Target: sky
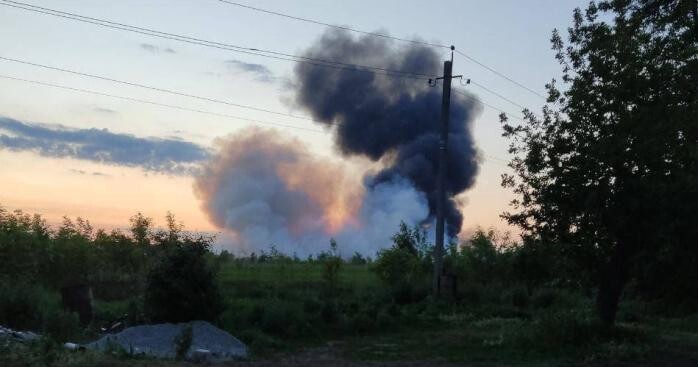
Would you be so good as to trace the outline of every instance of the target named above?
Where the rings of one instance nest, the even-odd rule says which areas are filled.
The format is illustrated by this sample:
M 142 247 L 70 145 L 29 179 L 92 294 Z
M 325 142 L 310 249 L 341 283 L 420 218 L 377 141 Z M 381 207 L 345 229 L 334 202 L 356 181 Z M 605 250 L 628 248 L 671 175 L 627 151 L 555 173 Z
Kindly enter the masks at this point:
M 162 222 L 166 211 L 172 211 L 190 230 L 216 231 L 193 191 L 192 169 L 210 154 L 216 140 L 255 124 L 223 114 L 296 127 L 267 126 L 286 136 L 298 137 L 313 153 L 330 161 L 341 160 L 329 134 L 305 120 L 174 95 L 23 64 L 0 59 L 0 206 L 42 214 L 54 224 L 64 215 L 87 218 L 97 227 L 114 228 L 126 226 L 130 216 L 139 211 Z M 295 63 L 105 28 L 0 5 L 0 58 L 9 58 L 87 73 L 300 116 L 306 113 L 291 104 L 288 83 Z M 548 43 L 553 29 L 567 29 L 574 8 L 586 5 L 587 1 L 557 0 L 442 1 L 435 7 L 433 2 L 397 0 L 372 1 L 264 0 L 244 4 L 338 25 L 442 44 L 451 45 L 475 59 L 544 95 L 544 85 L 561 72 Z M 293 54 L 301 52 L 321 36 L 326 27 L 258 12 L 212 0 L 26 0 L 33 5 L 208 40 Z M 511 230 L 499 217 L 512 198 L 511 192 L 500 187 L 500 174 L 507 172 L 507 141 L 501 137 L 500 111 L 486 106 L 474 124 L 474 137 L 483 159 L 475 186 L 463 194 L 464 233 L 478 226 Z M 537 112 L 545 101 L 456 53 L 453 71 Z M 7 77 L 33 80 L 215 113 L 205 114 L 28 83 Z M 473 84 L 465 86 L 454 80 L 454 86 L 474 93 L 485 103 L 519 117 L 521 108 Z M 95 158 L 94 151 L 119 148 L 113 156 Z M 159 153 L 144 158 L 140 150 Z M 441 49 L 443 60 L 451 56 L 446 49 Z

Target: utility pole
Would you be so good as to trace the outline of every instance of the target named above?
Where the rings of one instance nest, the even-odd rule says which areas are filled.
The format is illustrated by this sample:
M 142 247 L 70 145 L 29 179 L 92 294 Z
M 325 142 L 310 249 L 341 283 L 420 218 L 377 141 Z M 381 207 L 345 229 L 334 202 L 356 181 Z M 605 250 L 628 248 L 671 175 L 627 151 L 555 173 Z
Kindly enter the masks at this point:
M 436 297 L 439 297 L 441 292 L 441 277 L 443 274 L 443 262 L 445 227 L 446 189 L 448 158 L 448 139 L 450 111 L 451 79 L 463 77 L 461 76 L 452 76 L 453 52 L 455 47 L 451 46 L 451 61 L 444 61 L 444 72 L 443 77 L 436 78 L 434 81 L 442 79 L 443 83 L 441 118 L 439 146 L 439 168 L 437 180 L 437 212 L 434 257 L 433 292 Z M 433 81 L 430 79 L 430 86 Z

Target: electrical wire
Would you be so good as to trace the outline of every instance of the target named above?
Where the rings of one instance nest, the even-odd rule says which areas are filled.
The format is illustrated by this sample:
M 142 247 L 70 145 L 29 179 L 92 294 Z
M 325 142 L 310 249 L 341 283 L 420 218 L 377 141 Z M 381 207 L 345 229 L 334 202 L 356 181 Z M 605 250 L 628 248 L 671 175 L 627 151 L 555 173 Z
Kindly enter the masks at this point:
M 477 81 L 470 80 L 470 84 L 474 85 L 508 102 L 513 105 L 518 107 L 522 110 L 527 108 L 495 91 L 483 85 L 476 82 Z
M 518 82 L 504 74 L 494 69 L 472 57 L 464 53 L 457 49 L 456 48 L 455 52 L 460 55 L 482 67 L 493 73 L 498 76 L 505 79 L 514 84 L 541 98 L 546 99 L 545 96 L 526 86 Z
M 318 25 L 349 31 L 365 35 L 383 38 L 427 46 L 442 48 L 450 48 L 450 46 L 434 43 L 397 37 L 385 34 L 365 31 L 346 26 L 341 26 L 315 20 L 291 15 L 275 11 L 255 7 L 232 1 L 224 0 L 217 0 L 219 2 L 255 11 L 274 15 L 300 21 L 311 23 Z
M 413 40 L 392 36 L 385 34 L 360 30 L 353 27 L 345 26 L 340 26 L 329 23 L 302 17 L 292 15 L 276 11 L 256 7 L 229 0 L 216 0 L 219 2 L 255 11 L 269 14 L 286 18 L 315 24 L 328 27 L 345 30 L 365 35 L 378 37 L 415 44 L 440 48 L 450 48 L 451 46 L 435 43 L 426 42 L 417 40 Z M 481 62 L 469 55 L 455 48 L 455 52 L 495 74 L 539 97 L 545 99 L 546 97 L 532 89 L 516 81 L 512 78 Z M 514 104 L 516 103 L 494 92 L 498 96 Z
M 166 104 L 149 100 L 131 97 L 128 97 L 95 91 L 81 88 L 77 88 L 59 84 L 44 82 L 16 77 L 0 74 L 0 78 L 23 82 L 78 92 L 112 98 L 135 102 L 184 111 L 192 112 L 210 115 L 251 122 L 256 124 L 295 129 L 318 133 L 326 133 L 329 131 L 277 123 L 232 115 L 191 108 L 179 106 L 179 105 Z
M 0 60 L 8 61 L 36 67 L 92 78 L 130 86 L 157 91 L 174 95 L 197 99 L 209 102 L 220 104 L 262 112 L 310 121 L 318 122 L 310 118 L 272 110 L 241 104 L 213 98 L 195 95 L 188 93 L 141 84 L 107 77 L 68 69 L 50 66 L 17 59 L 0 56 Z
M 97 18 L 94 18 L 47 8 L 11 0 L 0 0 L 2 5 L 87 23 L 114 29 L 121 30 L 198 45 L 269 58 L 343 70 L 365 72 L 393 77 L 404 77 L 416 79 L 422 79 L 428 77 L 436 77 L 435 75 L 405 71 L 365 65 L 348 63 L 337 61 L 320 59 L 267 50 L 234 45 L 212 41 L 139 27 Z M 287 15 L 280 13 L 252 7 L 237 3 L 221 0 L 217 0 L 222 2 L 272 14 L 284 16 L 294 19 L 308 21 L 325 26 L 340 28 L 366 34 L 409 42 L 412 42 L 411 40 L 370 32 L 361 31 L 348 27 L 335 26 L 330 24 Z M 455 52 L 515 84 L 543 98 L 540 94 L 456 49 Z M 500 98 L 514 105 L 523 109 L 522 105 L 479 83 L 471 82 L 475 85 Z M 444 45 L 425 43 L 418 40 L 412 43 L 419 43 L 437 47 L 450 47 Z
M 375 66 L 357 64 L 290 54 L 276 51 L 242 46 L 218 42 L 187 36 L 164 32 L 148 28 L 134 26 L 102 19 L 85 16 L 10 0 L 1 0 L 0 5 L 11 7 L 86 23 L 99 26 L 182 42 L 241 53 L 281 60 L 307 64 L 315 66 L 326 67 L 349 71 L 366 72 L 393 77 L 403 77 L 417 79 L 424 79 L 435 75 L 410 71 L 388 69 Z
M 485 106 L 492 109 L 505 114 L 509 117 L 516 119 L 520 121 L 525 121 L 520 117 L 504 110 L 487 103 L 483 101 L 479 98 L 458 88 L 452 88 L 452 92 L 453 91 L 465 97 L 483 104 Z
M 118 95 L 96 91 L 88 89 L 72 87 L 64 85 L 16 77 L 0 74 L 0 78 L 15 81 L 19 81 L 31 84 L 49 87 L 77 92 L 128 101 L 168 108 L 177 110 L 197 113 L 237 120 L 249 122 L 258 125 L 264 125 L 305 131 L 314 133 L 327 134 L 330 130 L 321 130 L 292 125 L 283 124 L 261 120 L 253 119 L 244 117 L 198 109 L 180 106 L 180 105 L 167 104 L 139 98 Z M 485 154 L 485 158 L 493 163 L 504 166 L 506 161 L 504 159 Z

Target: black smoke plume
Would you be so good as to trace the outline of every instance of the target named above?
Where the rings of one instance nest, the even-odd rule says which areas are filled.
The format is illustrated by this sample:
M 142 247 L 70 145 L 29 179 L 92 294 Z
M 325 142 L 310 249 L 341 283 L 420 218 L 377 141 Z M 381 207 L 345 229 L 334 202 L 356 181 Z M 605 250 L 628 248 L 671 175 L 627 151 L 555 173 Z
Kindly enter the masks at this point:
M 426 78 L 420 79 L 383 75 L 379 72 L 351 71 L 300 63 L 295 67 L 296 103 L 311 113 L 313 118 L 335 131 L 335 142 L 342 154 L 365 156 L 375 161 L 384 161 L 384 169 L 364 179 L 368 190 L 382 183 L 406 180 L 427 197 L 430 215 L 423 220 L 430 223 L 436 212 L 436 180 L 438 169 L 438 147 L 441 100 L 441 86 L 429 87 Z M 366 36 L 354 39 L 347 31 L 327 31 L 303 56 L 326 60 L 340 60 L 344 62 L 431 75 L 441 74 L 443 62 L 439 54 L 432 48 L 412 45 L 397 47 L 388 39 Z M 453 197 L 472 186 L 478 171 L 478 155 L 471 131 L 471 123 L 482 107 L 475 99 L 452 93 L 450 116 L 447 192 L 447 226 L 449 236 L 455 236 L 461 229 L 462 217 Z

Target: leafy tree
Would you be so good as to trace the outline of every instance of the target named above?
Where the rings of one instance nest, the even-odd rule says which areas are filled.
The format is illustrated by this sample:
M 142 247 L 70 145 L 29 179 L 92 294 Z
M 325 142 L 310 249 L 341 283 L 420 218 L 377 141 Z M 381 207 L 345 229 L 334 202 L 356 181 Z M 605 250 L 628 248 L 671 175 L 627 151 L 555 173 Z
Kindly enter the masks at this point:
M 410 229 L 405 223 L 401 223 L 398 232 L 392 236 L 393 246 L 387 249 L 383 249 L 378 252 L 375 260 L 370 268 L 375 272 L 379 279 L 389 286 L 395 300 L 399 302 L 410 302 L 426 295 L 429 288 L 429 275 L 432 269 L 431 254 L 431 245 L 426 238 L 426 232 L 417 226 Z
M 391 239 L 396 247 L 403 249 L 414 255 L 422 257 L 427 256 L 431 250 L 431 245 L 428 241 L 426 231 L 417 225 L 411 228 L 405 223 L 401 221 L 398 232 L 393 235 Z
M 130 228 L 132 236 L 136 243 L 140 245 L 150 245 L 150 237 L 152 230 L 152 226 L 153 222 L 152 218 L 146 217 L 141 213 L 139 212 L 130 218 L 130 222 L 131 226 Z
M 515 174 L 503 176 L 503 186 L 512 188 L 518 196 L 513 202 L 514 211 L 503 215 L 509 222 L 522 228 L 528 240 L 540 240 L 560 244 L 564 255 L 569 258 L 598 285 L 597 306 L 601 321 L 606 325 L 613 325 L 621 294 L 628 280 L 638 277 L 640 268 L 656 269 L 658 255 L 682 253 L 695 261 L 697 257 L 694 243 L 698 228 L 695 217 L 698 206 L 698 11 L 695 0 L 611 0 L 590 3 L 585 12 L 576 8 L 566 44 L 558 31 L 553 31 L 552 46 L 562 67 L 564 88 L 558 88 L 554 79 L 547 87 L 549 93 L 548 102 L 539 117 L 525 110 L 525 123 L 512 126 L 503 115 L 504 135 L 512 140 L 510 151 L 516 157 L 509 163 Z M 681 267 L 664 266 L 673 273 Z
M 205 237 L 195 238 L 183 236 L 176 245 L 171 246 L 166 250 L 161 259 L 151 270 L 148 275 L 145 293 L 145 311 L 148 318 L 154 322 L 183 322 L 195 320 L 216 321 L 223 308 L 222 296 L 219 291 L 214 269 L 209 263 L 206 256 L 209 251 L 211 243 L 210 239 Z
M 49 266 L 52 270 L 51 278 L 53 285 L 61 287 L 88 284 L 91 280 L 97 266 L 98 260 L 91 244 L 91 238 L 92 228 L 88 221 L 77 218 L 75 224 L 69 217 L 64 217 L 63 222 L 57 231 L 54 239 L 52 242 L 53 248 L 50 250 L 56 255 L 49 259 Z
M 368 259 L 361 254 L 362 253 L 356 252 L 351 256 L 350 263 L 353 265 L 364 265 L 368 263 Z

